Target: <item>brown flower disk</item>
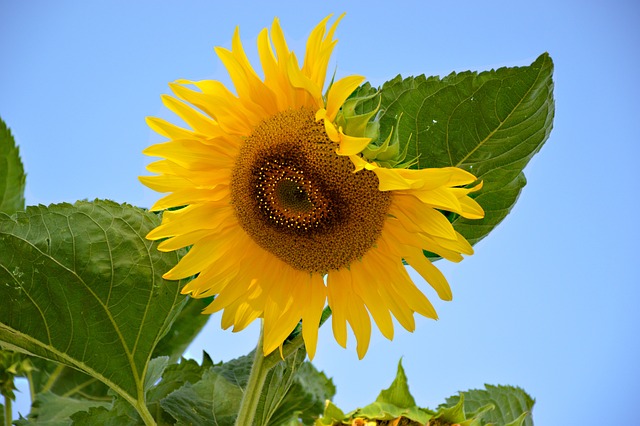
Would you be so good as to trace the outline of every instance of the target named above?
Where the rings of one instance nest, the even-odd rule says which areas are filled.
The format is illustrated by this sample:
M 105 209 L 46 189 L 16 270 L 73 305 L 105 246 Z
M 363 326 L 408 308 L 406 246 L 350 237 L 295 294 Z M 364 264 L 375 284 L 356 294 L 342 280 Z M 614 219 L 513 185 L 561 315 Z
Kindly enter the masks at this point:
M 372 171 L 364 170 L 353 174 L 354 166 L 350 159 L 336 154 L 337 144 L 328 138 L 322 122 L 316 122 L 314 111 L 303 108 L 279 113 L 261 122 L 246 139 L 236 161 L 231 180 L 231 200 L 242 228 L 262 247 L 297 269 L 321 273 L 346 266 L 363 256 L 375 243 L 381 232 L 391 200 L 390 193 L 378 191 L 378 178 Z

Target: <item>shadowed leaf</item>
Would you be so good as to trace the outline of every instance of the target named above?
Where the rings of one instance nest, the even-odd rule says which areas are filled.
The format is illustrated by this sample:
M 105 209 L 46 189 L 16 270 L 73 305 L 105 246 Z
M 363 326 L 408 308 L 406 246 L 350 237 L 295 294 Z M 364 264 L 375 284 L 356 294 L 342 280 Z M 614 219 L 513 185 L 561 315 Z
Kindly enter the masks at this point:
M 134 207 L 105 201 L 32 207 L 12 217 L 0 214 L 0 297 L 4 304 L 0 314 L 0 345 L 67 365 L 103 382 L 138 409 L 143 409 L 145 376 L 155 346 L 171 325 L 186 299 L 179 294 L 179 283 L 163 281 L 161 276 L 179 260 L 176 253 L 160 253 L 144 236 L 160 222 L 157 216 Z

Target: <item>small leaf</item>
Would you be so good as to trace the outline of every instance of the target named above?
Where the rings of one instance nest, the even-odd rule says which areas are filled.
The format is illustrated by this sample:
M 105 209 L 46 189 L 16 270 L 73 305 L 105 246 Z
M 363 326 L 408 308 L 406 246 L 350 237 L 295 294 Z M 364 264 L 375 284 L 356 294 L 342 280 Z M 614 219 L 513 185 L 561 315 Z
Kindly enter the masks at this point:
M 554 116 L 553 83 L 552 79 L 553 65 L 551 58 L 545 53 L 529 66 L 506 68 L 479 73 L 471 72 L 453 73 L 443 78 L 422 76 L 403 79 L 399 76 L 383 85 L 381 90 L 383 114 L 380 118 L 380 135 L 387 135 L 397 124 L 401 144 L 408 144 L 406 162 L 414 161 L 412 168 L 441 167 L 453 166 L 462 168 L 476 175 L 485 184 L 476 199 L 485 210 L 485 218 L 481 220 L 454 219 L 454 226 L 473 244 L 485 237 L 510 211 L 526 181 L 522 171 L 529 161 L 540 149 L 550 134 Z
M 475 416 L 480 418 L 485 422 L 495 423 L 497 426 L 518 425 L 533 426 L 533 422 L 530 415 L 535 401 L 527 394 L 521 388 L 509 386 L 499 386 L 485 385 L 485 390 L 480 390 L 476 389 L 463 392 L 464 398 L 464 408 L 467 418 Z M 460 396 L 455 396 L 447 398 L 445 406 L 450 407 L 454 406 L 459 402 Z M 496 409 L 490 410 L 485 409 L 488 404 L 494 405 Z
M 329 400 L 327 400 L 325 404 L 325 408 L 322 417 L 316 421 L 316 425 L 325 425 L 327 426 L 332 425 L 336 422 L 340 422 L 347 417 L 344 412 Z
M 126 416 L 127 415 L 118 414 L 103 407 L 97 407 L 99 408 L 92 407 L 88 411 L 78 412 L 71 416 L 72 426 L 94 426 L 98 425 L 103 426 L 138 426 L 141 424 L 139 419 Z
M 109 404 L 109 407 L 95 407 L 91 408 L 87 411 L 78 412 L 71 415 L 72 426 L 141 426 L 143 423 L 137 413 L 131 405 L 118 396 L 115 396 L 112 404 Z M 164 426 L 162 422 L 158 422 L 158 426 Z
M 319 372 L 308 362 L 303 362 L 306 356 L 306 352 L 302 347 L 271 370 L 265 381 L 265 385 L 263 389 L 263 397 L 259 403 L 255 424 L 267 426 L 284 426 L 295 420 L 300 420 L 305 424 L 311 424 L 322 414 L 325 401 L 333 397 L 335 393 L 335 386 L 323 373 Z
M 145 393 L 151 389 L 161 378 L 165 369 L 168 367 L 169 357 L 165 356 L 161 356 L 153 359 L 149 362 L 144 382 L 144 389 Z
M 434 418 L 438 420 L 447 424 L 459 424 L 467 419 L 464 408 L 464 394 L 461 394 L 459 400 L 455 405 L 451 406 L 441 406 Z
M 176 318 L 167 334 L 160 340 L 155 349 L 153 356 L 170 356 L 170 363 L 174 363 L 178 361 L 191 343 L 204 327 L 211 317 L 210 315 L 203 315 L 202 311 L 207 305 L 211 303 L 212 298 L 196 299 L 192 298 L 188 298 L 185 305 Z
M 36 425 L 59 426 L 67 426 L 72 424 L 70 416 L 77 412 L 86 411 L 93 407 L 110 407 L 109 403 L 103 402 L 83 400 L 65 397 L 46 392 L 38 395 L 32 405 L 32 410 L 26 419 L 20 420 L 16 423 L 19 425 Z
M 416 405 L 415 401 L 412 395 L 410 394 L 406 375 L 402 366 L 401 359 L 398 364 L 397 375 L 389 388 L 381 391 L 375 402 L 392 404 L 400 408 L 408 408 Z
M 173 364 L 168 366 L 163 372 L 161 381 L 147 391 L 147 402 L 150 412 L 155 413 L 161 413 L 162 420 L 166 423 L 174 423 L 175 419 L 163 410 L 160 404 L 160 401 L 176 390 L 188 383 L 194 384 L 201 380 L 203 373 L 211 368 L 213 365 L 208 355 L 204 353 L 202 366 L 198 364 L 195 360 L 188 360 L 183 358 L 179 364 Z M 156 420 L 160 423 L 160 418 L 156 415 Z
M 31 360 L 35 368 L 31 375 L 31 381 L 35 393 L 50 392 L 60 396 L 71 397 L 79 397 L 85 399 L 100 401 L 111 401 L 111 397 L 107 395 L 109 388 L 102 382 L 80 371 L 62 364 L 41 358 L 32 357 Z
M 254 422 L 256 426 L 279 425 L 291 418 L 293 411 L 286 406 L 282 406 L 282 402 L 294 383 L 294 378 L 303 361 L 306 356 L 306 352 L 302 346 L 289 357 L 279 363 L 269 371 L 266 378 L 256 412 Z
M 105 201 L 30 207 L 25 212 L 17 213 L 13 218 L 0 214 L 0 299 L 4 301 L 0 316 L 0 344 L 11 349 L 46 358 L 80 370 L 106 384 L 138 409 L 145 410 L 141 397 L 144 393 L 144 380 L 151 355 L 157 343 L 169 328 L 186 299 L 179 292 L 179 283 L 165 281 L 160 277 L 178 261 L 177 253 L 160 253 L 144 236 L 160 222 L 157 216 L 134 207 Z
M 353 419 L 362 418 L 369 420 L 389 421 L 403 418 L 410 425 L 412 421 L 421 424 L 426 424 L 433 415 L 432 411 L 416 406 L 413 396 L 410 394 L 407 379 L 400 360 L 396 377 L 388 389 L 381 391 L 376 401 L 362 408 L 357 409 L 345 415 L 340 421 L 350 424 Z M 341 411 L 329 403 L 325 409 L 324 417 L 335 418 Z M 318 424 L 333 424 L 323 419 Z
M 236 385 L 231 383 L 224 377 L 216 372 L 212 368 L 204 372 L 201 380 L 194 384 L 188 383 L 172 393 L 161 401 L 161 407 L 175 418 L 177 426 L 198 425 L 233 426 L 237 415 L 242 397 L 242 389 Z
M 24 209 L 25 204 L 24 193 L 26 182 L 26 177 L 21 159 L 20 160 L 19 150 L 15 143 L 12 133 L 4 121 L 0 118 L 0 212 L 11 214 Z

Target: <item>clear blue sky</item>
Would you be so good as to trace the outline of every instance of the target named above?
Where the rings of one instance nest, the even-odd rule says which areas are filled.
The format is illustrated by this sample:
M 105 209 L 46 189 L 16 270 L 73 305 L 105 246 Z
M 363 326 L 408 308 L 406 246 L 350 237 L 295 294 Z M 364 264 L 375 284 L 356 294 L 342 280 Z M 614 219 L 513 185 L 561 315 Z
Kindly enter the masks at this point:
M 238 24 L 250 55 L 254 55 L 256 34 L 278 16 L 292 47 L 301 50 L 311 28 L 328 13 L 348 12 L 336 35 L 340 41 L 334 55 L 339 76 L 362 73 L 376 86 L 397 75 L 435 74 L 527 64 L 547 50 L 555 61 L 556 120 L 550 139 L 526 170 L 529 182 L 512 214 L 486 239 L 476 246 L 476 254 L 458 265 L 439 263 L 452 285 L 455 300 L 443 303 L 429 290 L 441 320 L 419 319 L 414 334 L 399 330 L 393 343 L 375 333 L 366 359 L 358 362 L 352 338 L 348 351 L 334 343 L 330 327 L 322 327 L 315 365 L 333 378 L 339 390 L 334 401 L 347 411 L 370 402 L 393 379 L 398 359 L 402 356 L 413 394 L 421 405 L 433 407 L 458 390 L 480 387 L 485 383 L 520 385 L 537 399 L 533 417 L 538 425 L 568 425 L 632 424 L 640 399 L 640 296 L 638 203 L 636 184 L 640 128 L 640 6 L 633 1 L 444 1 L 350 2 L 306 2 L 122 1 L 0 1 L 0 115 L 14 131 L 27 171 L 27 204 L 106 198 L 147 207 L 159 196 L 137 182 L 148 160 L 140 151 L 160 139 L 145 126 L 145 115 L 172 117 L 162 107 L 160 94 L 168 92 L 167 83 L 179 78 L 229 80 L 213 51 L 215 45 L 229 46 L 234 27 Z M 257 326 L 237 335 L 219 330 L 219 317 L 215 316 L 189 353 L 197 357 L 203 348 L 216 360 L 226 360 L 248 352 L 257 339 Z

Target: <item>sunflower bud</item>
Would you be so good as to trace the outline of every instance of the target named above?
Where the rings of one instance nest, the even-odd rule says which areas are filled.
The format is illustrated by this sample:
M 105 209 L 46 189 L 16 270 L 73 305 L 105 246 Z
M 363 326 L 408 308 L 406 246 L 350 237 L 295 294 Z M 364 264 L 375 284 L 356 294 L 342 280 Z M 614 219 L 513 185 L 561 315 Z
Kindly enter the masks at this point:
M 344 103 L 336 118 L 337 125 L 342 128 L 345 133 L 350 135 L 370 138 L 371 142 L 362 152 L 363 157 L 385 168 L 407 168 L 416 161 L 404 162 L 411 137 L 401 146 L 397 129 L 401 116 L 397 116 L 395 124 L 385 139 L 381 138 L 380 118 L 384 110 L 380 109 L 382 100 L 380 92 L 372 88 L 369 83 L 365 83 Z

